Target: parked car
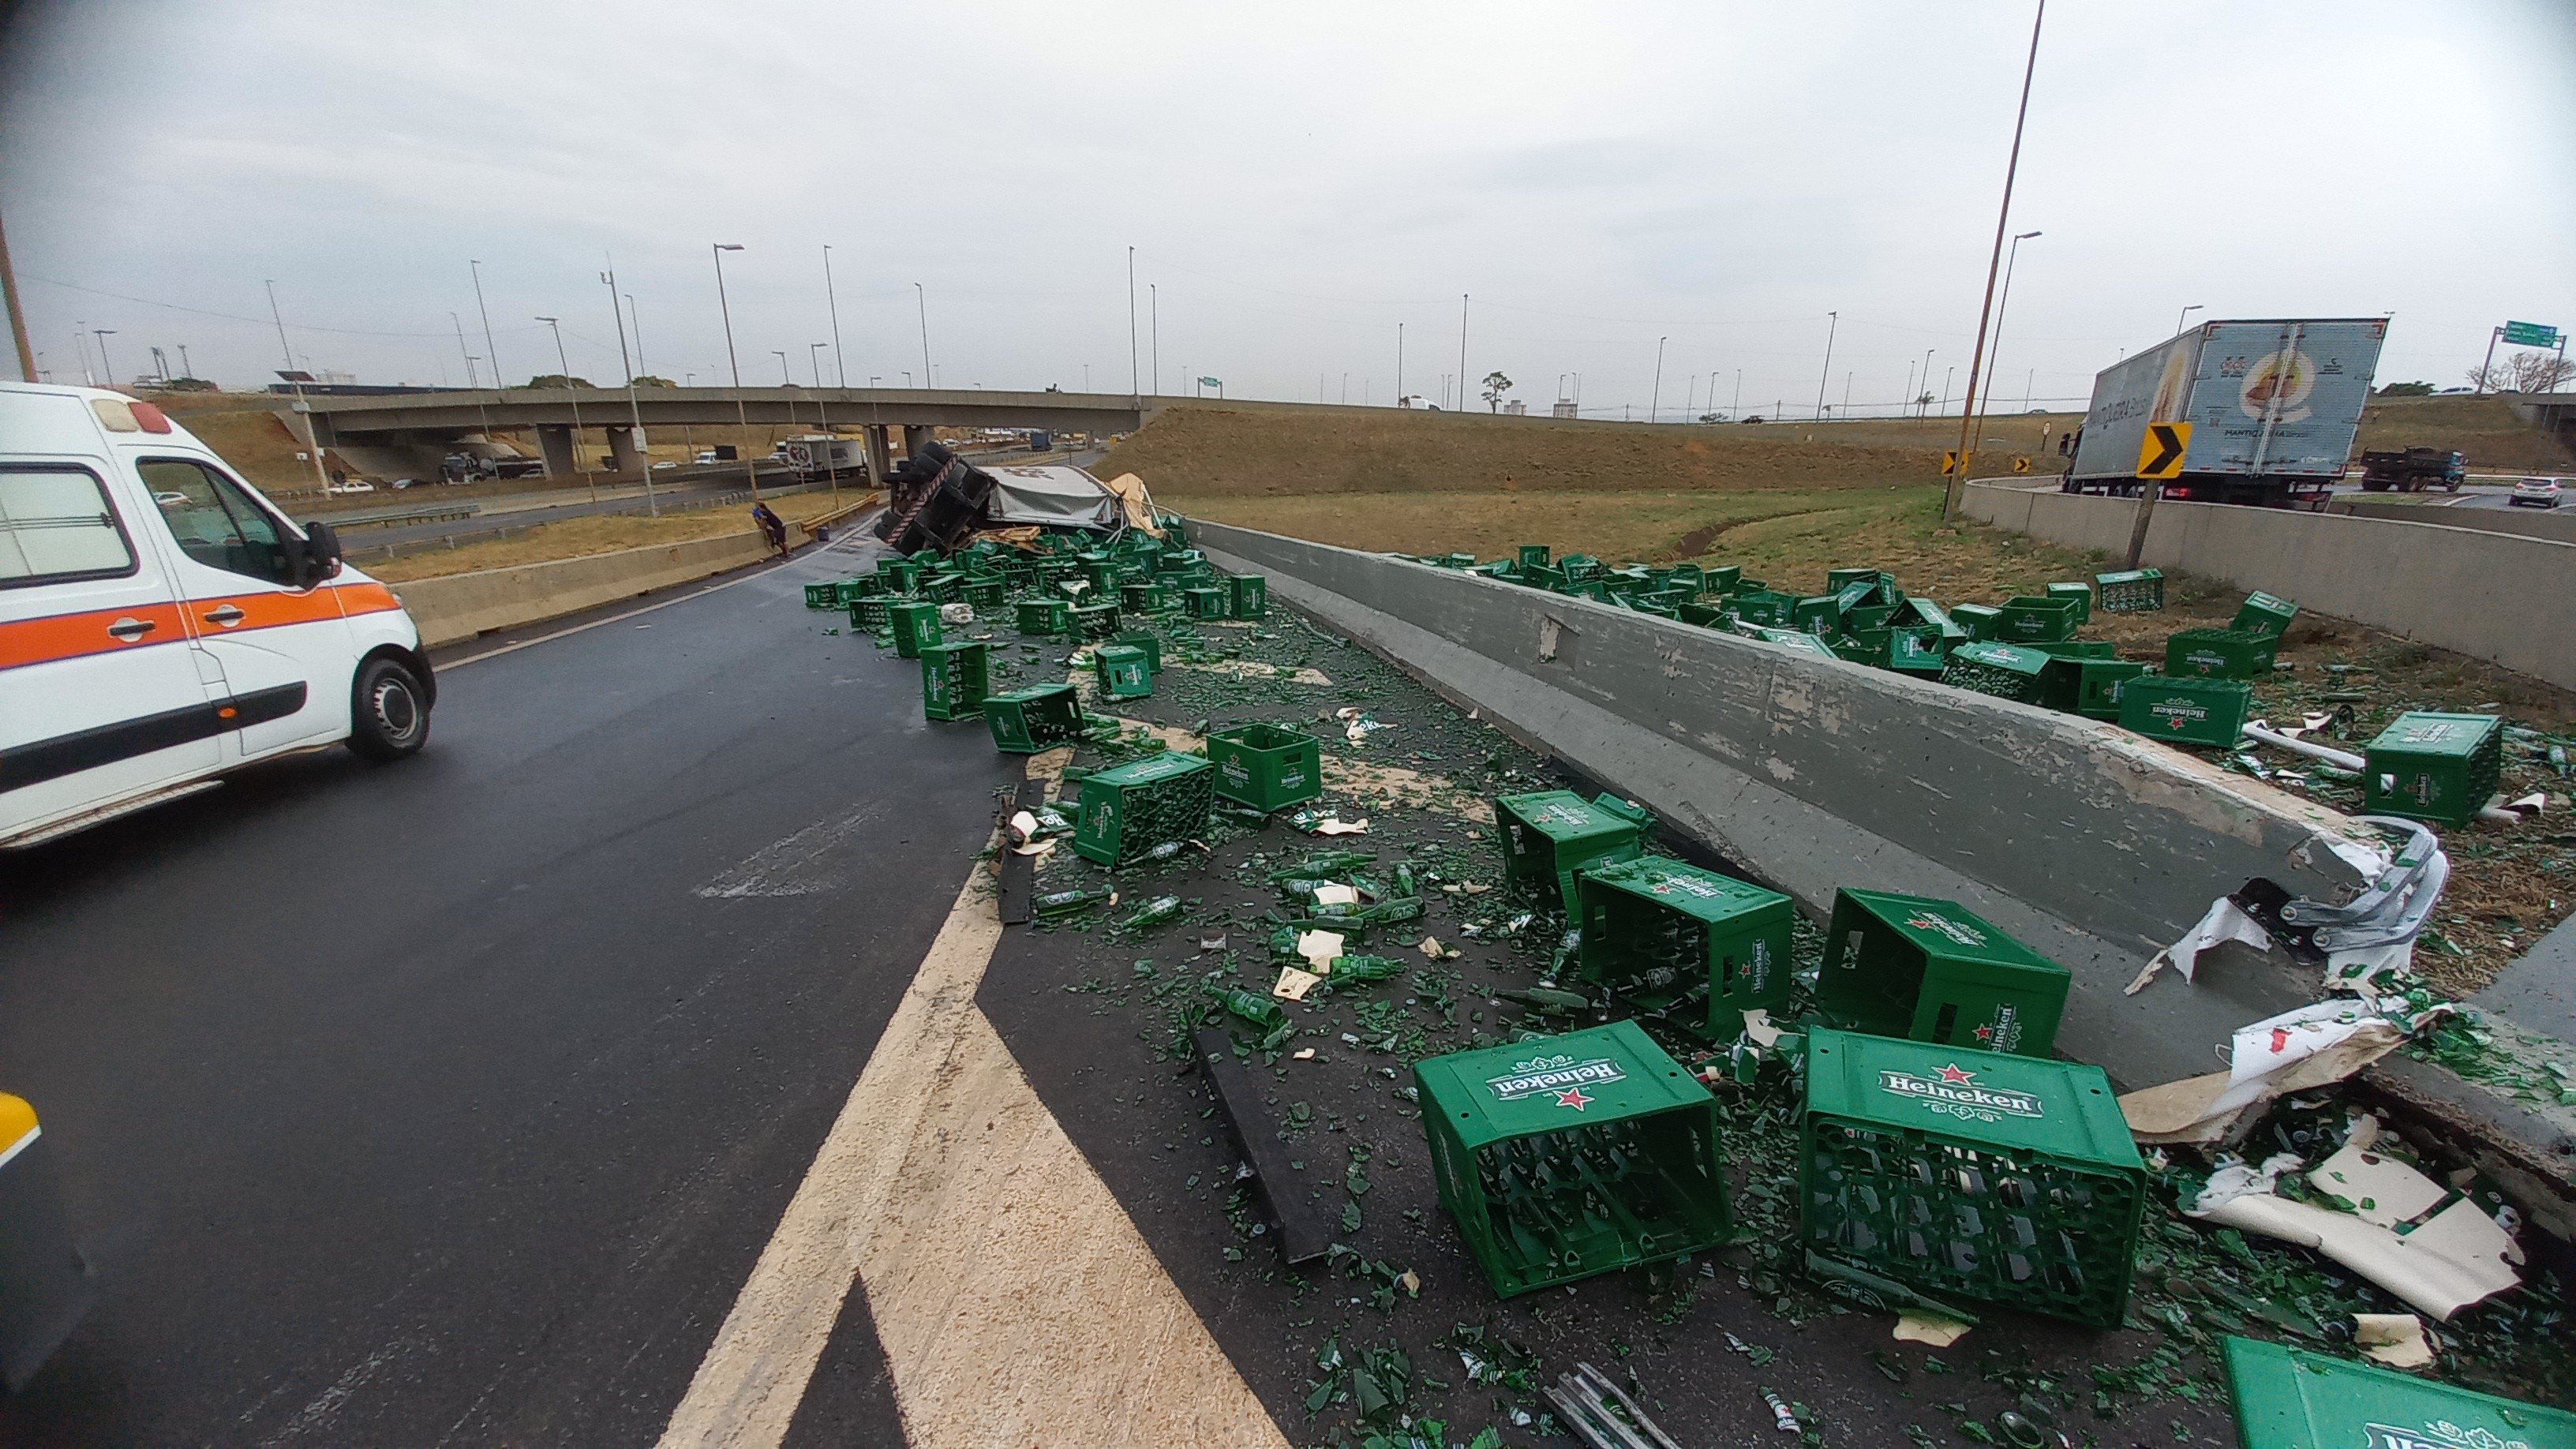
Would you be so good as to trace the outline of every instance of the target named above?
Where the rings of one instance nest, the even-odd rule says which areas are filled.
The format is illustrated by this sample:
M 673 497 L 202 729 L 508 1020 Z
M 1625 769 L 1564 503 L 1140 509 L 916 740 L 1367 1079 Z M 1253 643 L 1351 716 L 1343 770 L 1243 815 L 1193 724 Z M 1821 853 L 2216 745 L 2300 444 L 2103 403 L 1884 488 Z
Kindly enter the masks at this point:
M 670 460 L 655 461 L 651 466 L 653 471 L 676 469 L 679 465 L 676 461 Z
M 2536 476 L 2518 479 L 2508 499 L 2510 506 L 2529 506 L 2555 509 L 2559 504 L 2564 490 L 2556 477 Z

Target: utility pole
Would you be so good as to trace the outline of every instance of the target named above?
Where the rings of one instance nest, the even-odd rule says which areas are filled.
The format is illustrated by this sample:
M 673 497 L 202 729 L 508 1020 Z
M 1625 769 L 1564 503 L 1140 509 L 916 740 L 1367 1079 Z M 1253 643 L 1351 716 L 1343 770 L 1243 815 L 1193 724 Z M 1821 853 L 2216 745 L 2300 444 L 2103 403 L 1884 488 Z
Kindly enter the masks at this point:
M 1159 360 L 1159 313 L 1157 285 L 1149 283 L 1149 322 L 1151 342 L 1151 359 L 1156 375 L 1156 387 L 1153 396 L 1161 397 L 1161 376 Z
M 597 500 L 596 482 L 587 466 L 580 437 L 580 424 L 577 395 L 572 386 L 572 378 L 560 335 L 559 318 L 538 316 L 535 320 L 547 323 L 552 331 L 557 345 L 562 378 L 571 405 L 572 421 L 571 449 L 576 466 L 589 489 L 593 502 Z
M 1128 246 L 1127 284 L 1130 318 L 1131 374 L 1131 402 L 1141 400 L 1141 380 L 1139 366 L 1138 325 L 1135 291 L 1135 246 Z
M 469 259 L 469 266 L 477 298 L 478 312 L 486 333 L 487 349 L 485 359 L 495 376 L 495 391 L 499 391 L 504 385 L 505 374 L 499 365 L 483 290 L 480 285 L 478 260 Z
M 1824 413 L 1824 395 L 1829 382 L 1831 354 L 1838 325 L 1838 311 L 1829 311 L 1829 333 L 1823 368 L 1820 377 L 1816 416 L 1817 420 L 1822 420 Z
M 1929 369 L 1930 361 L 1936 349 L 1927 347 L 1926 356 L 1921 369 L 1919 383 L 1914 396 L 1908 400 L 1916 405 L 1919 417 L 1926 415 L 1924 410 L 1928 405 L 1921 400 L 1929 397 Z
M 490 441 L 490 427 L 487 407 L 476 386 L 474 363 L 476 359 L 468 350 L 461 328 L 461 320 L 455 312 L 451 310 L 451 321 L 455 328 L 461 354 L 465 357 L 469 375 L 469 388 L 479 392 L 476 404 L 486 443 Z M 185 350 L 182 347 L 183 367 L 186 363 Z
M 1657 357 L 1653 385 L 1650 394 L 1650 425 L 1659 422 L 1660 377 L 1666 343 L 1669 338 L 1659 336 Z
M 322 449 L 317 426 L 300 380 L 292 376 L 298 369 L 282 323 L 282 314 L 275 296 L 273 279 L 266 279 L 264 283 L 272 309 L 272 317 L 277 329 L 283 353 L 288 364 L 287 372 L 296 397 L 295 411 L 303 416 L 307 432 L 307 442 L 318 487 L 327 495 L 330 486 L 322 458 Z
M 924 363 L 923 384 L 925 388 L 935 387 L 935 380 L 931 368 L 931 356 L 926 323 L 926 291 L 920 282 L 915 282 Z
M 190 378 L 195 378 L 192 361 L 188 358 L 187 344 L 179 344 L 178 349 L 181 356 L 183 373 Z M 0 267 L 5 267 L 5 257 L 0 257 Z
M 815 380 L 818 411 L 818 430 L 828 438 L 831 433 L 828 421 L 819 368 L 819 351 L 831 345 L 820 341 L 809 344 L 809 361 Z M 825 444 L 827 451 L 825 466 L 837 509 L 838 471 L 836 460 L 831 456 L 828 440 Z M 839 361 L 836 354 L 836 375 L 839 369 Z
M 827 303 L 830 310 L 832 339 L 831 344 L 836 360 L 836 385 L 846 389 L 846 359 L 842 348 L 837 316 L 837 304 L 830 259 L 831 246 L 825 243 L 822 248 L 827 287 Z
M 2491 329 L 2490 344 L 2479 372 L 2473 395 L 2482 396 L 2486 390 L 2491 374 L 2493 354 L 2502 331 L 2501 325 Z
M 729 309 L 721 263 L 724 251 L 739 251 L 744 249 L 741 244 L 711 244 L 711 253 L 719 286 L 720 309 L 727 343 L 728 363 L 737 400 L 738 438 L 742 440 L 741 457 L 754 504 L 760 503 L 756 468 L 747 444 L 748 433 L 747 416 L 734 340 L 730 327 Z
M 2002 288 L 1995 310 L 1993 347 L 1986 364 L 1983 390 L 1976 394 L 1979 400 L 1976 409 L 1976 441 L 1982 444 L 1985 419 L 1990 413 L 1995 384 L 1995 375 L 1999 366 L 2001 330 L 2008 312 L 2009 294 L 2017 264 L 2018 245 L 2023 240 L 2040 237 L 2043 233 L 2035 231 L 2014 235 L 2007 257 Z
M 31 383 L 37 382 L 39 372 L 26 325 L 13 267 L 9 259 L 4 232 L 0 232 L 0 300 L 5 300 L 16 354 L 23 381 Z
M 1456 411 L 1464 412 L 1463 402 L 1467 383 L 1466 369 L 1468 317 L 1467 313 L 1468 295 L 1462 292 L 1460 365 L 1458 375 L 1458 390 L 1456 398 Z
M 630 406 L 631 433 L 630 442 L 643 462 L 642 474 L 647 496 L 649 516 L 658 518 L 658 505 L 651 479 L 651 460 L 644 452 L 645 436 L 640 417 L 640 404 L 636 396 L 635 361 L 628 355 L 624 315 L 619 306 L 619 293 L 613 271 L 613 260 L 603 254 L 609 265 L 601 277 L 610 292 L 612 312 L 616 317 L 621 353 L 621 368 L 626 371 Z M 640 337 L 636 351 L 640 357 Z
M 1404 324 L 1399 321 L 1396 354 L 1396 382 L 1397 404 L 1400 408 L 1404 406 L 1403 369 L 1404 341 Z
M 2182 308 L 2178 314 L 2175 330 L 2175 335 L 2179 336 L 2183 329 L 2185 320 L 2190 312 L 2205 309 L 2203 304 L 2192 304 Z M 2009 267 L 2007 273 L 2007 288 L 2009 283 Z
M 104 339 L 107 335 L 116 335 L 118 329 L 91 329 L 96 338 L 100 357 L 105 386 L 113 389 L 116 385 L 116 381 Z
M 1956 467 L 1947 483 L 1942 517 L 1945 521 L 1955 516 L 1965 480 L 1972 466 L 1975 392 L 1983 361 L 1998 268 L 2008 227 L 2010 207 L 2045 8 L 2045 0 L 2037 0 L 2031 37 L 2011 150 L 1999 210 L 1976 343 L 1972 352 L 1968 397 L 1963 400 L 1962 428 Z

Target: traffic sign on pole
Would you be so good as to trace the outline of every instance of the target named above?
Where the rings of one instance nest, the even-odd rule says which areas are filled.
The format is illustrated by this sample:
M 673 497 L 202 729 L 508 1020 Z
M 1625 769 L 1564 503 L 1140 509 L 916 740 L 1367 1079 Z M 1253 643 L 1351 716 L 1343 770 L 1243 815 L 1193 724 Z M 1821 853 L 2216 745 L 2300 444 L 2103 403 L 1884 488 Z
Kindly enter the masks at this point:
M 1942 475 L 1947 476 L 1956 472 L 1959 464 L 1959 453 L 1955 450 L 1943 450 L 1940 471 Z
M 2506 345 L 2544 347 L 2554 347 L 2559 341 L 2559 330 L 2557 326 L 2514 321 L 2508 321 L 2503 327 L 2502 340 Z
M 2138 478 L 2162 481 L 2175 479 L 2181 475 L 2193 424 L 2187 422 L 2149 423 L 2142 442 L 2136 473 Z

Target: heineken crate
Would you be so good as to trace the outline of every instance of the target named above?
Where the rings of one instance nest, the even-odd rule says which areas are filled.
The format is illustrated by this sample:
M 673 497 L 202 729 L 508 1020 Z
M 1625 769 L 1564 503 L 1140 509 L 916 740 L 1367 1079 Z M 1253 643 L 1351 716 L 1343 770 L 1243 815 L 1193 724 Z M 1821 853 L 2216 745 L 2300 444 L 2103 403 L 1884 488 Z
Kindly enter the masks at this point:
M 2096 606 L 2104 613 L 2157 611 L 2163 609 L 2163 577 L 2159 569 L 2147 568 L 2097 574 L 2093 579 L 2096 595 Z
M 1499 1296 L 1505 1297 L 1715 1248 L 1732 1237 L 1713 1099 L 1703 1086 L 1628 1020 L 1568 1033 L 1425 1059 L 1415 1064 L 1414 1077 L 1440 1201 Z
M 1945 671 L 1948 642 L 1937 627 L 1928 625 L 1890 629 L 1885 667 L 1898 672 L 1937 679 Z
M 989 645 L 981 641 L 929 644 L 920 649 L 925 717 L 942 721 L 978 717 L 989 690 Z
M 1231 590 L 1230 607 L 1231 616 L 1238 619 L 1252 619 L 1265 617 L 1267 609 L 1267 579 L 1265 575 L 1253 574 L 1231 575 L 1229 582 Z
M 1522 568 L 1516 581 L 1526 586 L 1553 591 L 1561 590 L 1568 582 L 1562 571 L 1549 564 Z
M 2007 643 L 2030 644 L 2056 642 L 2071 638 L 2081 620 L 2082 611 L 2075 601 L 2045 596 L 2015 596 L 1998 610 L 1992 637 Z
M 1457 570 L 1463 570 L 1473 567 L 1477 561 L 1475 554 L 1471 551 L 1456 551 L 1437 557 L 1432 561 L 1442 567 Z
M 919 593 L 922 598 L 940 603 L 963 602 L 964 574 L 956 572 L 943 571 L 923 574 L 919 583 Z
M 1876 568 L 1839 568 L 1830 570 L 1828 575 L 1827 592 L 1838 593 L 1846 588 L 1856 584 L 1876 585 L 1883 576 Z
M 1102 694 L 1109 698 L 1133 698 L 1150 696 L 1152 689 L 1152 673 L 1143 650 L 1128 645 L 1099 644 L 1092 651 L 1095 676 Z
M 2226 748 L 2236 744 L 2251 708 L 2251 688 L 2240 681 L 2200 677 L 2145 674 L 2120 684 L 2118 722 L 2131 732 L 2162 741 Z
M 1149 630 L 1123 631 L 1108 642 L 1112 644 L 1138 649 L 1144 654 L 1148 672 L 1158 677 L 1163 669 L 1160 636 Z
M 2164 672 L 2169 675 L 2244 679 L 2268 673 L 2273 667 L 2277 645 L 2276 636 L 2231 629 L 2197 628 L 2180 630 L 2168 637 Z
M 2515 1401 L 2331 1355 L 2230 1335 L 2223 1340 L 2241 1449 L 2321 1449 L 2350 1445 L 2355 1449 L 2569 1449 L 2576 1444 L 2576 1413 Z
M 1155 564 L 1155 571 L 1159 574 L 1187 573 L 1204 567 L 1206 563 L 1204 552 L 1195 549 L 1186 548 L 1167 550 L 1160 555 Z
M 1119 585 L 1120 604 L 1124 611 L 1135 614 L 1145 614 L 1158 612 L 1171 606 L 1172 600 L 1170 586 L 1159 582 L 1131 581 Z
M 1919 1041 L 2036 1056 L 2049 1055 L 2071 981 L 2070 973 L 1952 901 L 1846 888 L 1838 891 L 1828 930 L 1826 955 L 1815 991 L 1817 1007 L 1830 1023 L 1850 1029 Z
M 1947 655 L 1941 678 L 1947 684 L 2004 699 L 2033 704 L 2040 702 L 2043 674 L 2051 656 L 2037 649 L 1997 642 L 1971 641 L 1954 646 Z
M 2000 638 L 1996 626 L 2001 611 L 1993 606 L 1974 604 L 1960 604 L 1948 610 L 1952 622 L 1966 631 L 1966 638 L 1982 641 Z
M 2079 580 L 2047 583 L 2043 591 L 2044 597 L 2072 602 L 2076 607 L 2076 622 L 2079 626 L 2089 621 L 2093 592 L 2090 585 Z
M 1708 591 L 1705 571 L 1696 563 L 1682 563 L 1672 566 L 1667 575 L 1667 589 L 1686 590 L 1693 600 Z
M 2043 675 L 2043 701 L 2048 707 L 2103 721 L 2117 721 L 2120 717 L 2122 691 L 2127 682 L 2147 674 L 2148 666 L 2141 661 L 2053 656 Z
M 1675 606 L 1654 600 L 1646 596 L 1634 596 L 1619 602 L 1634 612 L 1678 621 L 1680 616 Z
M 1122 584 L 1128 580 L 1128 568 L 1117 560 L 1105 557 L 1086 561 L 1080 576 L 1090 584 L 1093 591 L 1105 597 L 1113 598 L 1117 596 Z
M 1926 596 L 1909 596 L 1901 607 L 1900 618 L 1910 618 L 1911 623 L 1936 629 L 1945 641 L 1945 651 L 1949 643 L 1971 638 L 1971 633 L 1967 625 L 1953 618 L 1951 613 Z
M 852 629 L 872 633 L 890 626 L 890 609 L 899 601 L 889 596 L 880 594 L 856 598 L 848 606 L 848 618 Z
M 1584 980 L 1605 987 L 1643 1013 L 1662 1015 L 1674 1023 L 1730 1041 L 1741 1027 L 1741 1011 L 1785 1007 L 1791 990 L 1789 947 L 1794 906 L 1789 896 L 1685 863 L 1659 857 L 1645 857 L 1578 873 L 1582 910 L 1579 970 Z
M 1694 603 L 1683 603 L 1675 606 L 1675 612 L 1682 622 L 1704 627 L 1725 628 L 1729 623 L 1729 617 L 1724 606 Z
M 1766 643 L 1784 646 L 1796 652 L 1827 659 L 1841 659 L 1827 642 L 1817 635 L 1794 629 L 1753 626 L 1748 631 L 1751 637 Z
M 893 631 L 898 655 L 905 658 L 918 658 L 923 648 L 942 644 L 943 636 L 937 604 L 926 601 L 905 600 L 892 603 L 888 611 L 888 622 Z
M 1082 737 L 1083 723 L 1077 692 L 1071 684 L 1061 683 L 1034 686 L 986 696 L 982 712 L 998 751 L 1031 754 L 1056 746 L 1077 743 Z
M 1800 601 L 1793 596 L 1765 589 L 1751 589 L 1732 595 L 1731 607 L 1737 618 L 1747 624 L 1771 627 L 1784 627 L 1789 624 L 1792 611 Z
M 1083 780 L 1073 845 L 1078 854 L 1115 869 L 1132 863 L 1167 845 L 1176 847 L 1205 833 L 1211 814 L 1214 767 L 1205 757 L 1167 751 L 1097 772 Z
M 1740 566 L 1730 565 L 1704 567 L 1702 571 L 1702 592 L 1730 595 L 1740 592 L 1744 584 Z
M 1870 603 L 1847 607 L 1842 610 L 1841 625 L 1845 632 L 1854 633 L 1891 627 L 1898 606 L 1878 603 Z
M 2494 716 L 2427 712 L 2403 713 L 2365 747 L 2364 811 L 2457 825 L 2472 821 L 2499 789 L 2503 738 L 2501 720 Z
M 1841 633 L 1842 611 L 1837 595 L 1823 595 L 1798 599 L 1791 608 L 1787 627 L 1825 637 Z
M 1560 557 L 1555 566 L 1571 581 L 1581 581 L 1592 578 L 1603 571 L 1599 560 L 1588 555 L 1574 554 Z
M 1212 731 L 1206 736 L 1208 757 L 1218 770 L 1214 791 L 1217 796 L 1267 813 L 1321 797 L 1320 742 L 1313 734 L 1257 722 Z
M 1064 599 L 1042 598 L 1020 601 L 1014 607 L 1017 630 L 1023 635 L 1058 636 L 1068 632 L 1070 625 L 1070 606 Z
M 1547 545 L 1524 544 L 1516 546 L 1515 555 L 1516 563 L 1523 570 L 1550 567 L 1552 558 L 1551 548 Z
M 1877 667 L 1887 667 L 1893 630 L 1883 628 L 1849 629 L 1841 638 L 1831 641 L 1829 646 L 1837 657 L 1847 661 Z
M 2145 1204 L 2147 1173 L 2105 1073 L 2095 1066 L 1814 1028 L 1806 1037 L 1807 1082 L 1799 1145 L 1799 1234 L 1810 1265 L 1843 1267 L 1894 1281 L 1937 1301 L 1969 1298 L 2110 1329 L 2123 1324 Z
M 1559 906 L 1569 918 L 1579 919 L 1582 907 L 1575 876 L 1578 870 L 1639 858 L 1641 827 L 1650 816 L 1640 807 L 1605 793 L 1589 803 L 1571 791 L 1545 791 L 1498 797 L 1493 806 L 1505 856 L 1505 885 Z
M 1005 601 L 1007 586 L 1000 578 L 969 577 L 963 583 L 961 589 L 962 601 L 975 608 L 999 608 Z
M 919 583 L 923 570 L 922 566 L 907 558 L 891 557 L 879 560 L 877 571 L 878 576 L 887 579 L 893 591 L 902 595 L 911 596 L 919 593 Z
M 1228 590 L 1211 586 L 1185 588 L 1181 595 L 1184 614 L 1191 619 L 1222 619 L 1227 617 Z
M 889 581 L 878 575 L 863 575 L 838 581 L 836 588 L 836 602 L 839 607 L 846 608 L 857 599 L 883 595 L 888 591 Z
M 1111 602 L 1070 608 L 1068 615 L 1070 626 L 1076 637 L 1086 641 L 1107 641 L 1121 631 L 1121 616 L 1117 605 Z
M 808 609 L 830 609 L 839 607 L 838 593 L 839 581 L 825 581 L 805 584 L 803 588 L 803 600 Z
M 2297 604 L 2257 590 L 2250 594 L 2240 607 L 2229 627 L 2233 630 L 2256 633 L 2275 638 L 2282 635 L 2297 613 Z

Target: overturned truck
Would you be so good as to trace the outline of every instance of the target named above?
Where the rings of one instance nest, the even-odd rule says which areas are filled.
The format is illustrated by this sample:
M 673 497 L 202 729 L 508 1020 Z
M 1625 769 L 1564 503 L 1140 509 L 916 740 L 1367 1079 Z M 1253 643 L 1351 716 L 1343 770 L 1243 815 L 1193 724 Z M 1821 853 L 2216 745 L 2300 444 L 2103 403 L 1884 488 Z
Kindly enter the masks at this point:
M 930 549 L 951 554 L 980 532 L 1025 528 L 1083 529 L 1108 534 L 1151 523 L 1154 509 L 1141 481 L 1131 474 L 1105 483 L 1082 469 L 1065 465 L 1005 466 L 988 471 L 969 463 L 934 441 L 887 470 L 888 507 L 876 526 L 877 536 L 904 554 Z

